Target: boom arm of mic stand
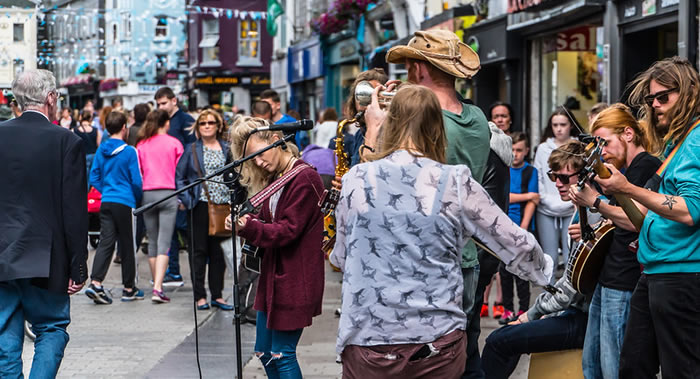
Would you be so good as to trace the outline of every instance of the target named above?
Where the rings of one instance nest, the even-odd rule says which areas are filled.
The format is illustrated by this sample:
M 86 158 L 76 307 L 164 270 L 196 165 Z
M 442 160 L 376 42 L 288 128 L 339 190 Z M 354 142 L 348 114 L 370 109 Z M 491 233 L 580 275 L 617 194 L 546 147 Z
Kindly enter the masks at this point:
M 174 193 L 154 202 L 146 204 L 133 211 L 133 215 L 137 216 L 149 210 L 172 197 L 176 196 L 183 192 L 188 190 L 205 181 L 207 181 L 216 176 L 221 175 L 230 170 L 241 165 L 245 162 L 252 159 L 265 152 L 276 147 L 284 146 L 285 143 L 294 138 L 294 134 L 291 134 L 249 155 L 238 160 L 236 160 L 224 166 L 220 169 L 204 177 L 196 179 L 191 183 L 175 191 Z

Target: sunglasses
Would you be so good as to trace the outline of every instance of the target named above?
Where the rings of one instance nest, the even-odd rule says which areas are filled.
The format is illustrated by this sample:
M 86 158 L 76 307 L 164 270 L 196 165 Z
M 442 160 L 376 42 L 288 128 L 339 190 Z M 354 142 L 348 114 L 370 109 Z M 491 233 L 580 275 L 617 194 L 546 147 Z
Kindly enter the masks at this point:
M 669 99 L 669 95 L 670 93 L 678 91 L 678 89 L 676 88 L 673 88 L 666 90 L 645 96 L 644 99 L 645 103 L 649 105 L 651 107 L 655 99 L 662 105 L 667 103 Z
M 570 183 L 570 178 L 574 176 L 578 175 L 582 172 L 579 171 L 569 175 L 563 174 L 557 174 L 550 170 L 547 173 L 548 178 L 553 182 L 554 182 L 558 179 L 562 184 L 567 185 Z
M 200 124 L 198 125 L 218 125 L 218 122 L 216 121 L 203 121 L 198 123 Z

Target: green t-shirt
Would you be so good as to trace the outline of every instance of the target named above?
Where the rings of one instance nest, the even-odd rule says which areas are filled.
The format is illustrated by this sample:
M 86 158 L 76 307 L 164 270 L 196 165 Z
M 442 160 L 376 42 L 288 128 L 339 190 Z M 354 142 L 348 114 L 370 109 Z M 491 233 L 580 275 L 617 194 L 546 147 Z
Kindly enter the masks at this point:
M 490 132 L 487 119 L 481 110 L 476 105 L 464 104 L 460 115 L 444 110 L 442 111 L 447 143 L 447 163 L 452 165 L 461 164 L 467 165 L 471 171 L 472 177 L 481 183 L 486 169 L 490 146 Z M 462 268 L 475 267 L 478 263 L 477 251 L 474 242 L 470 240 L 463 250 L 462 255 Z

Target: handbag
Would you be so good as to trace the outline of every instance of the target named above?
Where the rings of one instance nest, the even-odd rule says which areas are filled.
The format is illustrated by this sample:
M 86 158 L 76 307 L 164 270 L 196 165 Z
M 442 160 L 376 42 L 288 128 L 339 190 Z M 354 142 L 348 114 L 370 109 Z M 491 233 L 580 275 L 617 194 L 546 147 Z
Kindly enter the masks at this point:
M 231 208 L 229 204 L 215 204 L 211 202 L 209 195 L 208 187 L 206 182 L 202 182 L 203 187 L 207 201 L 208 213 L 208 236 L 224 237 L 231 236 L 231 231 L 225 229 L 225 220 L 231 213 Z M 192 145 L 192 151 L 195 168 L 200 178 L 203 177 L 196 153 L 195 142 Z

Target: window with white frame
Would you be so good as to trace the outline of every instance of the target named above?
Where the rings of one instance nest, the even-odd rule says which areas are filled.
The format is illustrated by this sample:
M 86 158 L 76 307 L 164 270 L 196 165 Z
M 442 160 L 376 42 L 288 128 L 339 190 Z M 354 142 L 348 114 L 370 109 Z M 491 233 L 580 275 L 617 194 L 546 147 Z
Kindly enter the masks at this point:
M 219 19 L 211 19 L 203 21 L 202 26 L 203 30 L 202 37 L 198 46 L 202 49 L 202 64 L 207 65 L 220 64 L 219 55 Z
M 156 17 L 155 36 L 157 38 L 166 38 L 168 34 L 168 20 L 166 16 L 158 16 L 160 17 Z
M 13 25 L 13 42 L 23 42 L 24 40 L 24 24 L 20 23 L 16 23 L 14 24 Z
M 260 22 L 257 20 L 241 20 L 239 23 L 240 27 L 238 37 L 238 66 L 262 66 L 260 55 Z
M 118 26 L 115 22 L 112 26 L 112 40 L 113 44 L 117 44 L 118 42 Z
M 131 13 L 127 11 L 121 13 L 121 19 L 123 38 L 125 40 L 130 40 L 131 38 Z

